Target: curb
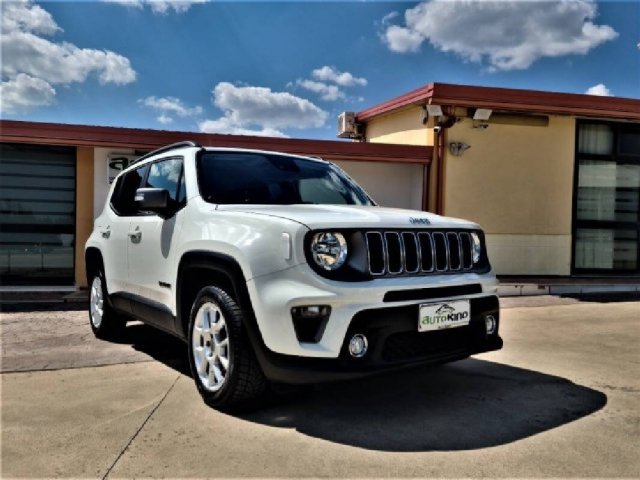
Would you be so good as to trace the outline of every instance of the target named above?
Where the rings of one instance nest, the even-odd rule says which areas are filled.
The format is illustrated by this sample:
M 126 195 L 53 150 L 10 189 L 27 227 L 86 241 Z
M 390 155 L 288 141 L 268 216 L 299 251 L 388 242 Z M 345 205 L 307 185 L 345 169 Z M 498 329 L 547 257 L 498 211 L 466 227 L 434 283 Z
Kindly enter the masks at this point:
M 593 294 L 626 293 L 640 293 L 640 284 L 600 284 L 571 284 L 550 285 L 534 284 L 502 284 L 498 286 L 497 292 L 500 297 L 528 296 L 549 295 L 570 295 Z

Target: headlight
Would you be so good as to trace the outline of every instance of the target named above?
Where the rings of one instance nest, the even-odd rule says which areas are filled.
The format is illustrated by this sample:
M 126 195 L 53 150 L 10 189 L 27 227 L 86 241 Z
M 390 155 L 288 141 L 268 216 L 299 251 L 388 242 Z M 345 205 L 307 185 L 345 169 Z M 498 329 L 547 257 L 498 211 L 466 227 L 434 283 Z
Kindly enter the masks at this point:
M 313 259 L 319 267 L 331 271 L 340 268 L 346 260 L 348 249 L 346 241 L 343 235 L 337 232 L 322 232 L 314 235 L 311 244 L 311 251 Z
M 471 232 L 472 244 L 472 256 L 473 264 L 479 263 L 481 257 L 481 253 L 482 247 L 480 237 L 476 232 Z

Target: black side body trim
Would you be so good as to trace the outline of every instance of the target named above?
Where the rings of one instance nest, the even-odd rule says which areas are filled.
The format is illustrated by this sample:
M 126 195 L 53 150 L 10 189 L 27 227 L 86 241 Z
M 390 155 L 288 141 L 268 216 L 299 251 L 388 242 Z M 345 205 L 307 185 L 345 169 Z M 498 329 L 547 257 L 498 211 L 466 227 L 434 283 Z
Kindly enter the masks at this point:
M 175 318 L 167 307 L 162 304 L 137 295 L 123 292 L 120 292 L 109 295 L 112 306 L 117 310 L 125 314 L 130 315 L 144 322 L 173 335 L 177 335 L 175 328 Z

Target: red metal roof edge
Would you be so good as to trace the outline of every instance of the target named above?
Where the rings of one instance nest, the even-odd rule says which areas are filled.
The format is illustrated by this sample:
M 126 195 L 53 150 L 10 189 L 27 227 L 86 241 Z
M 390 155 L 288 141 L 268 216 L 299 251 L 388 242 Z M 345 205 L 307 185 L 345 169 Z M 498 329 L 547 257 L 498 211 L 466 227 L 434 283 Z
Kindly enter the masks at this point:
M 299 154 L 320 155 L 327 159 L 389 161 L 416 163 L 430 163 L 432 154 L 432 148 L 419 146 L 322 140 L 214 134 L 129 128 L 17 121 L 13 120 L 0 120 L 0 142 L 27 142 L 46 143 L 60 145 L 152 149 L 182 140 L 192 140 L 206 146 L 276 150 Z
M 357 121 L 366 121 L 383 114 L 391 112 L 410 105 L 417 105 L 429 103 L 473 107 L 493 107 L 494 109 L 543 113 L 572 114 L 582 116 L 640 120 L 640 99 L 597 96 L 593 95 L 504 88 L 461 85 L 440 83 L 431 83 L 422 87 L 390 100 L 371 107 L 356 114 Z
M 423 104 L 428 103 L 428 99 L 432 96 L 435 84 L 433 82 L 413 90 L 392 99 L 373 106 L 356 114 L 356 121 L 366 121 L 377 116 L 414 104 Z

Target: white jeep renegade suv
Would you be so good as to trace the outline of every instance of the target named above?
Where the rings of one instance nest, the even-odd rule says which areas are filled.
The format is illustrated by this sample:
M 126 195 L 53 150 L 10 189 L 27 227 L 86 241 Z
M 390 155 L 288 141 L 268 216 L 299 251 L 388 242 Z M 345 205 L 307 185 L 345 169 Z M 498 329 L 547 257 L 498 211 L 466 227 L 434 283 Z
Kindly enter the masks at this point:
M 236 407 L 253 403 L 265 394 L 270 382 L 300 384 L 345 379 L 417 364 L 445 362 L 500 348 L 497 282 L 487 258 L 482 230 L 474 223 L 421 212 L 380 207 L 336 165 L 319 159 L 266 151 L 202 147 L 192 142 L 178 143 L 147 154 L 119 175 L 111 188 L 107 202 L 86 245 L 87 276 L 90 287 L 90 325 L 97 337 L 108 339 L 120 334 L 128 319 L 137 318 L 188 342 L 189 362 L 197 388 L 206 402 L 217 407 Z

